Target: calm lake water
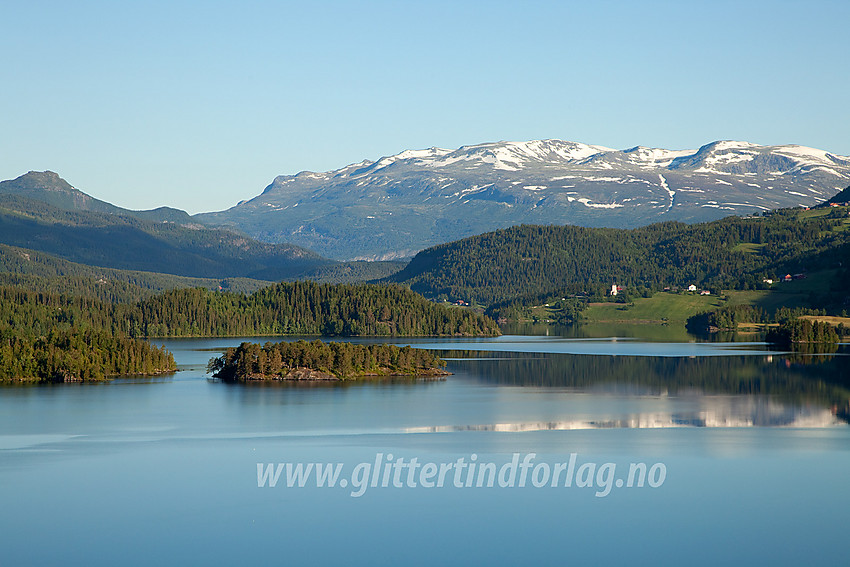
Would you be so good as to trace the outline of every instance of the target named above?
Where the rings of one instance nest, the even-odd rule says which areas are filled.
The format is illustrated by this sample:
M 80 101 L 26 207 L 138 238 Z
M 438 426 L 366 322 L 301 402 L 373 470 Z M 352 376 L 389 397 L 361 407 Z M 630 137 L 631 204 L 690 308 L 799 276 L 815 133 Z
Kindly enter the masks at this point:
M 850 469 L 850 362 L 845 345 L 833 354 L 806 357 L 774 352 L 755 342 L 672 343 L 631 338 L 556 337 L 543 335 L 474 340 L 422 339 L 403 343 L 439 351 L 454 374 L 444 381 L 420 382 L 403 380 L 349 384 L 226 385 L 205 376 L 205 362 L 239 339 L 159 340 L 174 352 L 181 370 L 172 376 L 153 379 L 119 379 L 108 384 L 0 387 L 0 562 L 4 565 L 350 565 L 777 564 L 846 564 L 847 473 Z M 335 487 L 316 487 L 316 464 L 341 467 Z M 301 488 L 293 475 L 298 464 L 310 472 Z M 439 471 L 445 469 L 443 487 L 436 486 Z

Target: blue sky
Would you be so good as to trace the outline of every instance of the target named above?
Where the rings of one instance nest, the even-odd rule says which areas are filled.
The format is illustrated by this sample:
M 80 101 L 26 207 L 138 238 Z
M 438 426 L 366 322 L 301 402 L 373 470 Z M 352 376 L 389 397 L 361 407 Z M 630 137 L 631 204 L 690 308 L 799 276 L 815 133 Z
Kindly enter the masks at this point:
M 223 209 L 259 193 L 276 175 L 308 170 L 324 171 L 412 148 L 453 147 L 490 141 L 559 138 L 622 149 L 638 145 L 684 150 L 723 138 L 766 144 L 796 143 L 850 156 L 850 76 L 848 66 L 850 1 L 578 2 L 158 2 L 44 2 L 0 2 L 0 110 L 0 179 L 9 179 L 31 170 L 54 170 L 86 193 L 128 208 L 169 205 L 195 212 Z

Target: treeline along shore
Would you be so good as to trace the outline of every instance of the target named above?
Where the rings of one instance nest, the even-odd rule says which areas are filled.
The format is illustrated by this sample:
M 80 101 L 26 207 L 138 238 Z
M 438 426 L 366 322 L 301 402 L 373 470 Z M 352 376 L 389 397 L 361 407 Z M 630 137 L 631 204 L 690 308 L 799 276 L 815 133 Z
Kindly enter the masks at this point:
M 104 302 L 94 298 L 39 292 L 11 286 L 0 286 L 0 381 L 88 381 L 129 374 L 158 374 L 176 370 L 172 355 L 141 339 L 159 337 L 296 335 L 333 336 L 491 336 L 500 334 L 498 326 L 492 319 L 468 310 L 436 304 L 401 286 L 365 284 L 354 285 L 296 282 L 276 284 L 250 294 L 214 291 L 203 288 L 177 289 L 132 304 Z M 393 355 L 388 359 L 377 352 L 362 356 L 354 349 L 357 372 L 385 371 L 408 373 L 411 369 L 406 358 Z M 350 376 L 347 347 L 342 347 L 341 366 L 321 366 L 340 376 Z M 366 361 L 369 356 L 381 361 L 377 366 Z
M 310 282 L 279 283 L 250 294 L 212 291 L 204 288 L 177 289 L 133 304 L 105 303 L 94 299 L 31 291 L 10 287 L 0 287 L 0 320 L 13 327 L 26 329 L 36 334 L 43 334 L 56 326 L 102 329 L 136 338 L 168 337 L 298 335 L 333 336 L 495 336 L 501 333 L 495 321 L 471 311 L 436 304 L 405 288 L 391 285 L 372 285 L 318 284 Z

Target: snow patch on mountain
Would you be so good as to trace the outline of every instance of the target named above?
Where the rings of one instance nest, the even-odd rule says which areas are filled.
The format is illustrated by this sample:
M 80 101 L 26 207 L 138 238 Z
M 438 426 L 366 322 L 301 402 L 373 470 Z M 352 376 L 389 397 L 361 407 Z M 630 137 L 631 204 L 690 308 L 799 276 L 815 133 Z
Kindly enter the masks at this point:
M 610 209 L 621 208 L 625 206 L 618 203 L 593 203 L 587 198 L 578 198 L 577 201 L 590 208 L 605 209 Z
M 813 148 L 796 145 L 784 145 L 780 146 L 773 146 L 773 151 L 777 153 L 788 155 L 803 160 L 808 160 L 814 163 L 821 163 L 830 161 L 835 156 L 825 151 Z
M 667 167 L 677 158 L 685 157 L 693 154 L 694 150 L 669 150 L 657 148 L 650 148 L 642 146 L 638 146 L 633 148 L 621 151 L 628 157 L 630 162 L 649 168 Z
M 659 174 L 658 176 L 659 178 L 661 187 L 669 194 L 670 200 L 669 204 L 667 207 L 667 213 L 673 206 L 675 195 L 675 191 L 672 191 L 669 186 L 666 179 L 663 175 Z

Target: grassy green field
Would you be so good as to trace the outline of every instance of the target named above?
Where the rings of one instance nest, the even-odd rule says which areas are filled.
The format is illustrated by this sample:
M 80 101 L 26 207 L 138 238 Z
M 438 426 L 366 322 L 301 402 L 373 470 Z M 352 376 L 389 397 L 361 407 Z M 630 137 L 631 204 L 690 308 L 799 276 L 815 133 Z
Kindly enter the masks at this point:
M 583 313 L 583 319 L 590 323 L 618 322 L 647 323 L 679 322 L 683 323 L 691 316 L 702 312 L 719 308 L 727 304 L 716 296 L 701 296 L 695 293 L 684 293 L 680 294 L 664 292 L 660 292 L 649 298 L 637 298 L 627 304 L 609 303 L 592 303 Z
M 729 305 L 752 302 L 758 299 L 757 293 L 767 294 L 771 292 L 731 292 L 730 300 L 724 300 L 717 296 L 702 296 L 696 293 L 680 293 L 659 292 L 649 298 L 637 298 L 627 304 L 619 303 L 591 303 L 582 314 L 582 322 L 587 324 L 606 323 L 653 324 L 675 323 L 683 325 L 690 316 Z M 532 309 L 531 315 L 541 322 L 554 319 L 555 315 L 551 309 L 546 306 L 539 306 Z M 744 297 L 738 294 L 749 294 Z
M 750 305 L 757 306 L 769 313 L 774 312 L 781 307 L 793 308 L 806 306 L 809 292 L 798 287 L 792 289 L 791 282 L 787 284 L 778 284 L 779 289 L 767 291 L 733 291 L 725 292 L 727 299 L 720 307 L 732 307 L 738 305 Z
M 809 273 L 805 278 L 785 282 L 777 281 L 768 289 L 740 291 L 722 291 L 718 294 L 706 295 L 693 292 L 659 292 L 648 298 L 635 298 L 626 303 L 602 302 L 589 304 L 581 314 L 580 326 L 588 336 L 637 336 L 659 340 L 685 340 L 691 338 L 686 329 L 686 322 L 691 317 L 705 312 L 741 305 L 755 306 L 772 316 L 778 309 L 808 307 L 812 305 L 812 298 L 826 298 L 835 293 L 834 287 L 839 275 L 835 269 Z M 552 307 L 543 305 L 534 307 L 530 310 L 530 322 L 546 324 L 557 320 L 559 313 Z M 742 325 L 738 328 L 740 332 L 764 332 L 765 325 Z M 758 254 L 758 245 L 744 244 L 739 248 Z M 786 274 L 774 274 L 774 278 L 778 280 Z
M 806 219 L 826 216 L 836 211 L 838 211 L 845 215 L 850 212 L 850 207 L 824 207 L 799 212 L 799 219 Z M 831 230 L 834 232 L 840 232 L 850 228 L 850 217 L 842 219 L 841 224 Z
M 636 298 L 627 304 L 607 303 L 592 303 L 582 314 L 585 321 L 591 323 L 627 322 L 632 323 L 684 323 L 689 317 L 707 311 L 739 305 L 754 305 L 771 314 L 781 307 L 795 308 L 807 306 L 810 294 L 829 294 L 831 282 L 836 278 L 836 272 L 831 270 L 809 274 L 807 278 L 774 284 L 770 290 L 724 291 L 719 295 L 702 296 L 691 292 L 681 293 L 659 292 L 648 298 Z M 543 313 L 536 313 L 540 319 L 544 319 Z
M 719 295 L 702 296 L 694 293 L 678 293 L 660 292 L 649 298 L 637 298 L 628 304 L 606 303 L 592 303 L 583 313 L 583 320 L 588 323 L 606 323 L 627 322 L 633 324 L 684 324 L 689 317 L 708 311 L 739 305 L 755 305 L 770 313 L 781 307 L 798 307 L 805 306 L 809 288 L 790 289 L 793 282 L 789 282 L 787 289 L 750 291 L 727 291 Z
M 812 321 L 819 321 L 828 323 L 834 326 L 842 324 L 846 327 L 850 327 L 850 317 L 828 316 L 819 316 L 808 315 L 804 316 L 801 316 L 800 319 L 806 319 Z

